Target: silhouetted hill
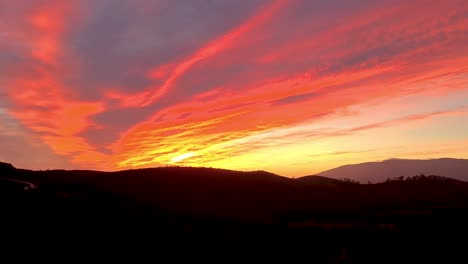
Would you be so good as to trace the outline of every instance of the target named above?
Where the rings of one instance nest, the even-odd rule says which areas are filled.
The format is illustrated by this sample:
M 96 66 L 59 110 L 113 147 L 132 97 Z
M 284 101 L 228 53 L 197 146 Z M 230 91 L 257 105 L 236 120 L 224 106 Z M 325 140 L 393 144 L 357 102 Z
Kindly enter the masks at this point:
M 307 176 L 301 177 L 296 179 L 296 183 L 297 182 L 304 185 L 308 185 L 325 186 L 335 186 L 343 184 L 345 184 L 346 183 L 340 180 L 329 178 L 321 176 L 317 176 L 313 175 L 314 176 Z
M 439 175 L 459 180 L 468 181 L 468 160 L 464 159 L 455 159 L 443 158 L 445 159 L 421 160 L 390 159 L 380 162 L 370 162 L 343 166 L 319 173 L 319 175 L 336 179 L 342 179 L 346 178 L 358 181 L 362 183 L 366 183 L 369 181 L 375 183 L 384 181 L 388 178 L 391 178 L 403 176 L 407 177 L 421 174 L 428 175 Z
M 56 250 L 62 247 L 77 249 L 82 253 L 86 247 L 95 246 L 101 249 L 105 245 L 112 248 L 112 255 L 128 252 L 130 248 L 145 249 L 152 260 L 159 260 L 167 247 L 183 252 L 170 257 L 187 256 L 193 259 L 195 255 L 186 252 L 194 251 L 205 256 L 212 256 L 212 252 L 223 252 L 225 256 L 242 256 L 246 248 L 253 248 L 252 252 L 265 258 L 283 256 L 290 262 L 308 260 L 315 263 L 375 263 L 376 258 L 381 263 L 401 263 L 401 259 L 419 261 L 432 259 L 435 252 L 442 252 L 444 256 L 458 256 L 455 252 L 464 252 L 464 244 L 451 243 L 453 236 L 468 236 L 466 224 L 468 220 L 468 183 L 442 177 L 432 176 L 397 179 L 379 184 L 368 185 L 315 176 L 292 179 L 262 171 L 244 172 L 218 169 L 174 167 L 132 170 L 113 172 L 52 170 L 48 171 L 34 171 L 14 169 L 3 173 L 0 182 L 0 227 L 4 227 L 2 239 L 10 241 L 18 238 L 22 249 L 28 245 Z M 32 183 L 38 188 L 24 189 Z

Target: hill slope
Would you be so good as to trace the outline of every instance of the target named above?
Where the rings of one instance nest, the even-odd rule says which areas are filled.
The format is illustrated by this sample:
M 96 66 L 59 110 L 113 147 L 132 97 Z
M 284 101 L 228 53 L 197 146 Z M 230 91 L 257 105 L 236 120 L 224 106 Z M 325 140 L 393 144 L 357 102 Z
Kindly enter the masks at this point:
M 369 181 L 375 183 L 382 182 L 389 178 L 393 178 L 401 176 L 409 177 L 422 174 L 429 175 L 439 175 L 459 180 L 468 181 L 468 160 L 464 159 L 455 159 L 443 158 L 445 159 L 421 160 L 390 159 L 380 162 L 371 162 L 351 165 L 347 165 L 319 173 L 322 176 L 337 179 L 347 178 L 365 183 Z

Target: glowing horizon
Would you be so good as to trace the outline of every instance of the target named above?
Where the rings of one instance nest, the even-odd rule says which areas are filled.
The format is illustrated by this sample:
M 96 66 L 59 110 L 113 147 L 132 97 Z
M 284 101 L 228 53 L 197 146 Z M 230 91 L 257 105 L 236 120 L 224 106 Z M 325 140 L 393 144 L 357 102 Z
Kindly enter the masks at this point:
M 468 1 L 452 0 L 442 2 L 412 1 L 344 1 L 268 0 L 199 2 L 142 0 L 117 2 L 40 0 L 30 4 L 4 3 L 0 12 L 0 159 L 20 167 L 38 169 L 56 168 L 113 170 L 170 165 L 198 166 L 245 170 L 266 170 L 288 177 L 312 174 L 345 164 L 397 158 L 468 158 Z

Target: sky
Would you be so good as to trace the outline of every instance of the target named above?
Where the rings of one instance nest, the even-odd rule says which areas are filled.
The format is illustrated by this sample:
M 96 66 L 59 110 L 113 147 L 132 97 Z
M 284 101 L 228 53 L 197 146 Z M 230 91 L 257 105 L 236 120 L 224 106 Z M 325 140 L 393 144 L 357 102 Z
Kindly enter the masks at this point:
M 49 169 L 53 168 L 115 170 L 161 166 L 197 166 L 244 170 L 265 170 L 291 177 L 318 173 L 345 164 L 396 158 L 426 159 L 443 157 L 468 158 L 468 0 L 431 1 L 427 0 L 316 0 L 189 0 L 42 0 L 18 1 L 0 0 L 0 160 L 28 169 Z

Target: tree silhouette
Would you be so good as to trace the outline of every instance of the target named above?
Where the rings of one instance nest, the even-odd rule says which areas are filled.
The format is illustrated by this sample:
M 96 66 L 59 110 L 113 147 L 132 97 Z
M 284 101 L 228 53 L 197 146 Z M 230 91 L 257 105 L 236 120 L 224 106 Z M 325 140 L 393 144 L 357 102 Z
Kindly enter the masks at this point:
M 11 172 L 15 170 L 15 168 L 12 164 L 1 162 L 0 163 L 0 172 Z

